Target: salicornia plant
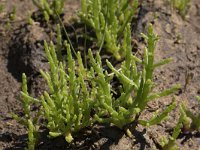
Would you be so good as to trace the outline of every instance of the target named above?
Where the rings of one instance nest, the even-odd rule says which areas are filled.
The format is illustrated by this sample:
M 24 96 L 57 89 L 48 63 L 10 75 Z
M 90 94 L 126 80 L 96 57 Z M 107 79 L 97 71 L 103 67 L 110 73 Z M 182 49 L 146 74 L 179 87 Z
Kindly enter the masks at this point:
M 40 12 L 41 10 L 43 14 L 46 21 L 49 21 L 50 17 L 51 18 L 55 20 L 57 17 L 57 16 L 62 14 L 63 12 L 64 4 L 65 0 L 32 0 L 34 4 L 35 5 L 39 8 Z
M 81 11 L 79 14 L 80 17 L 82 22 L 83 22 L 94 30 L 96 35 L 97 40 L 97 44 L 100 48 L 100 50 L 103 45 L 108 52 L 112 53 L 117 60 L 120 60 L 123 54 L 123 53 L 124 52 L 120 53 L 121 48 L 120 43 L 121 35 L 123 35 L 124 30 L 131 21 L 134 15 L 137 11 L 138 4 L 138 0 L 132 0 L 134 1 L 126 0 L 81 0 Z
M 200 114 L 196 114 L 196 115 L 193 113 L 188 109 L 186 107 L 184 104 L 182 104 L 179 109 L 180 111 L 180 115 L 179 120 L 174 129 L 172 135 L 169 139 L 169 140 L 165 137 L 162 138 L 160 144 L 163 150 L 177 150 L 181 149 L 177 146 L 176 142 L 176 138 L 177 139 L 181 132 L 196 131 L 200 132 Z M 197 98 L 198 100 L 198 97 Z
M 171 3 L 174 8 L 178 10 L 178 11 L 182 17 L 186 17 L 185 16 L 187 13 L 189 6 L 190 0 L 170 0 Z
M 199 133 L 200 129 L 200 115 L 199 111 L 197 114 L 195 114 L 188 109 L 183 103 L 180 108 L 181 115 L 184 116 L 184 121 L 182 122 L 183 126 L 183 130 L 186 131 L 198 131 Z M 197 96 L 197 100 L 199 100 L 198 98 Z
M 49 89 L 50 93 L 45 92 L 41 97 L 41 102 L 44 113 L 44 116 L 47 120 L 47 127 L 50 131 L 49 132 L 50 136 L 54 137 L 64 135 L 67 142 L 73 141 L 72 132 L 76 132 L 85 127 L 91 125 L 92 121 L 90 115 L 91 110 L 94 104 L 94 100 L 93 95 L 95 94 L 92 89 L 90 90 L 86 89 L 88 88 L 87 82 L 83 82 L 87 79 L 87 73 L 83 66 L 81 56 L 79 52 L 77 56 L 78 58 L 78 66 L 75 65 L 75 61 L 72 57 L 70 48 L 68 44 L 66 44 L 67 50 L 67 72 L 64 71 L 66 67 L 65 63 L 59 62 L 56 55 L 54 45 L 51 43 L 49 48 L 45 42 L 45 49 L 50 66 L 50 73 L 41 71 L 42 76 L 46 79 Z
M 39 120 L 40 110 L 39 112 L 35 112 L 35 117 L 31 112 L 31 106 L 35 103 L 39 103 L 39 101 L 38 100 L 33 98 L 29 96 L 27 86 L 27 81 L 26 76 L 24 73 L 22 76 L 22 90 L 21 95 L 22 99 L 22 103 L 24 115 L 24 117 L 21 117 L 15 114 L 13 114 L 13 118 L 17 120 L 20 123 L 25 126 L 28 130 L 28 150 L 33 150 L 35 149 L 35 145 L 37 141 L 38 136 L 39 124 Z
M 179 148 L 177 144 L 176 145 L 176 140 L 180 134 L 181 132 L 181 130 L 183 126 L 183 122 L 185 121 L 185 117 L 184 113 L 181 113 L 180 117 L 179 118 L 178 122 L 175 127 L 172 134 L 168 140 L 166 137 L 163 137 L 159 143 L 161 146 L 163 150 L 179 150 Z
M 92 53 L 89 53 L 91 61 L 93 67 L 97 73 L 96 82 L 99 88 L 97 88 L 97 100 L 98 100 L 95 104 L 96 108 L 96 112 L 95 119 L 102 123 L 106 122 L 111 123 L 122 129 L 127 125 L 135 122 L 141 124 L 145 126 L 150 126 L 159 123 L 168 116 L 168 114 L 171 110 L 175 108 L 176 104 L 174 101 L 171 105 L 166 108 L 163 112 L 159 114 L 155 113 L 151 119 L 147 121 L 138 119 L 140 115 L 146 108 L 147 104 L 157 98 L 163 97 L 169 95 L 175 91 L 179 88 L 178 84 L 170 89 L 157 93 L 152 92 L 154 86 L 153 77 L 153 73 L 156 68 L 169 62 L 172 59 L 166 59 L 161 61 L 157 63 L 154 63 L 154 53 L 156 45 L 158 38 L 153 32 L 152 25 L 149 25 L 147 35 L 142 34 L 148 44 L 144 51 L 144 59 L 142 60 L 137 57 L 132 53 L 131 48 L 131 32 L 129 27 L 125 27 L 125 32 L 123 46 L 123 50 L 126 51 L 125 59 L 122 63 L 120 70 L 115 69 L 109 61 L 107 61 L 107 65 L 118 79 L 121 85 L 120 97 L 114 98 L 111 91 L 113 91 L 112 87 L 106 78 L 106 76 L 110 76 L 103 70 L 99 56 L 96 60 L 92 58 Z M 140 72 L 139 65 L 142 66 L 142 70 Z
M 36 125 L 38 125 L 38 118 L 44 118 L 46 121 L 46 126 L 49 130 L 49 134 L 51 137 L 64 136 L 67 142 L 71 142 L 73 139 L 73 133 L 77 132 L 83 128 L 91 125 L 96 122 L 103 123 L 110 123 L 115 125 L 121 129 L 125 129 L 125 126 L 133 123 L 140 124 L 147 126 L 153 125 L 159 123 L 168 116 L 168 113 L 177 105 L 174 101 L 160 114 L 155 113 L 153 117 L 147 121 L 139 119 L 141 113 L 146 109 L 147 104 L 157 98 L 166 96 L 177 90 L 180 86 L 174 86 L 173 88 L 157 93 L 152 92 L 154 86 L 153 77 L 154 69 L 169 62 L 172 59 L 166 59 L 154 64 L 154 53 L 158 37 L 153 32 L 152 24 L 149 26 L 147 35 L 143 35 L 147 42 L 147 47 L 144 52 L 144 59 L 142 60 L 134 55 L 131 50 L 131 37 L 130 24 L 124 29 L 124 38 L 122 48 L 125 52 L 125 58 L 119 70 L 115 69 L 108 60 L 107 64 L 110 69 L 110 73 L 103 69 L 100 54 L 98 51 L 95 58 L 89 49 L 89 56 L 90 66 L 87 70 L 83 65 L 80 52 L 77 53 L 77 60 L 73 59 L 69 45 L 65 42 L 65 46 L 67 50 L 66 62 L 58 60 L 54 44 L 51 42 L 49 47 L 45 41 L 44 46 L 45 50 L 50 67 L 49 72 L 40 71 L 43 77 L 47 82 L 49 90 L 36 99 L 28 95 L 25 75 L 23 75 L 23 89 L 21 93 L 23 98 L 23 106 L 25 114 L 24 122 L 29 126 L 30 147 L 34 141 L 34 133 Z M 35 103 L 40 106 L 40 111 L 35 120 L 31 116 L 31 105 Z M 117 76 L 119 83 L 119 93 L 117 93 L 118 97 L 112 94 L 116 92 L 112 85 L 113 76 Z M 125 130 L 130 134 L 129 130 Z

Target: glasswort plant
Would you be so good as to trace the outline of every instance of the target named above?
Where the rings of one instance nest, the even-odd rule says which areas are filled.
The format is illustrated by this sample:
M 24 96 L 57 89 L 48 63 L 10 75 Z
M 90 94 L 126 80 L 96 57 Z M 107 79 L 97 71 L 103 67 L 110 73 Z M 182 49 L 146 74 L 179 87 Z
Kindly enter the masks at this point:
M 180 108 L 181 115 L 182 115 L 184 119 L 182 123 L 183 125 L 183 130 L 186 131 L 198 131 L 199 133 L 200 129 L 200 113 L 196 114 L 195 114 L 188 109 L 183 103 Z M 198 96 L 197 99 L 198 101 Z
M 186 17 L 185 16 L 187 13 L 189 6 L 190 0 L 170 0 L 171 3 L 174 8 L 178 10 L 178 11 L 182 17 Z
M 39 101 L 38 100 L 33 98 L 29 96 L 28 92 L 27 83 L 26 75 L 24 73 L 22 76 L 22 93 L 21 91 L 22 104 L 24 115 L 24 117 L 21 117 L 16 114 L 12 114 L 13 118 L 23 125 L 28 129 L 28 150 L 33 150 L 35 149 L 35 145 L 37 142 L 39 126 L 39 121 L 40 111 L 36 112 L 34 117 L 32 113 L 31 112 L 31 106 L 35 103 L 39 103 Z
M 120 39 L 123 34 L 124 29 L 127 27 L 128 23 L 130 23 L 134 15 L 137 11 L 138 4 L 138 0 L 135 0 L 132 2 L 129 0 L 81 0 L 81 8 L 82 8 L 79 14 L 80 17 L 82 21 L 83 22 L 94 30 L 96 35 L 97 40 L 97 44 L 100 48 L 100 50 L 103 45 L 107 51 L 113 54 L 116 59 L 120 60 L 123 54 L 123 53 L 124 52 L 120 53 Z
M 108 66 L 119 80 L 122 85 L 119 97 L 115 99 L 112 95 L 112 88 L 108 81 L 110 80 L 106 79 L 107 74 L 102 68 L 101 64 L 100 57 L 98 56 L 96 60 L 92 59 L 92 54 L 90 53 L 90 57 L 91 63 L 94 69 L 97 74 L 96 83 L 99 88 L 97 88 L 98 94 L 97 103 L 95 103 L 96 109 L 95 119 L 99 122 L 104 123 L 111 123 L 122 129 L 124 129 L 127 125 L 135 122 L 145 126 L 149 126 L 157 124 L 167 117 L 169 112 L 177 106 L 174 100 L 171 105 L 170 105 L 160 114 L 155 113 L 151 119 L 147 121 L 139 119 L 140 114 L 145 110 L 147 105 L 149 102 L 161 97 L 167 96 L 175 91 L 181 87 L 178 85 L 164 91 L 157 93 L 152 93 L 153 88 L 154 84 L 153 79 L 153 73 L 156 68 L 167 63 L 171 61 L 171 59 L 162 60 L 158 63 L 154 63 L 154 53 L 158 37 L 153 33 L 153 29 L 152 25 L 149 25 L 147 35 L 142 34 L 148 44 L 144 51 L 144 58 L 145 59 L 141 60 L 132 54 L 131 47 L 131 36 L 130 27 L 126 27 L 124 37 L 123 50 L 126 51 L 125 59 L 121 66 L 119 70 L 115 69 L 109 61 L 106 62 Z M 142 65 L 143 70 L 139 71 L 137 64 Z
M 27 91 L 26 76 L 23 73 L 22 100 L 25 115 L 23 119 L 29 130 L 29 146 L 34 145 L 36 137 L 33 133 L 38 130 L 38 122 L 39 118 L 43 118 L 46 120 L 45 125 L 48 128 L 50 137 L 65 136 L 66 141 L 70 143 L 73 139 L 73 133 L 78 131 L 96 122 L 113 124 L 121 129 L 125 129 L 128 134 L 131 134 L 127 126 L 134 123 L 149 126 L 159 123 L 168 116 L 168 113 L 177 106 L 174 100 L 161 114 L 154 113 L 154 116 L 148 121 L 139 119 L 140 115 L 145 109 L 148 103 L 158 98 L 166 96 L 176 91 L 179 87 L 178 85 L 164 91 L 157 93 L 152 92 L 154 84 L 153 79 L 153 75 L 154 69 L 171 61 L 171 59 L 166 59 L 154 64 L 154 53 L 158 37 L 154 34 L 152 25 L 149 25 L 147 35 L 142 34 L 148 44 L 144 51 L 144 59 L 142 60 L 137 57 L 132 53 L 131 42 L 131 35 L 130 26 L 129 23 L 124 32 L 124 38 L 122 48 L 125 52 L 125 58 L 119 70 L 115 69 L 111 63 L 107 60 L 107 64 L 112 73 L 108 74 L 107 70 L 103 69 L 101 59 L 98 51 L 95 58 L 89 49 L 89 56 L 90 66 L 88 69 L 84 67 L 80 52 L 77 53 L 77 61 L 74 60 L 72 56 L 70 46 L 65 42 L 64 44 L 67 50 L 67 61 L 59 61 L 56 52 L 57 52 L 52 41 L 49 47 L 45 41 L 44 46 L 46 54 L 50 66 L 50 70 L 46 72 L 41 70 L 41 74 L 48 84 L 48 92 L 45 91 L 40 97 L 36 99 L 30 96 Z M 121 85 L 119 97 L 114 97 L 113 94 L 114 89 L 111 83 L 113 76 L 117 77 Z M 31 114 L 31 104 L 38 104 L 41 108 L 34 120 Z M 19 117 L 14 117 L 19 121 L 20 121 Z M 138 68 L 142 65 L 142 70 Z
M 65 0 L 51 0 L 53 1 L 47 0 L 33 0 L 31 1 L 35 4 L 34 5 L 38 7 L 40 11 L 42 11 L 43 14 L 46 21 L 49 21 L 50 17 L 55 20 L 59 14 L 60 15 L 61 15 L 63 11 L 64 5 Z

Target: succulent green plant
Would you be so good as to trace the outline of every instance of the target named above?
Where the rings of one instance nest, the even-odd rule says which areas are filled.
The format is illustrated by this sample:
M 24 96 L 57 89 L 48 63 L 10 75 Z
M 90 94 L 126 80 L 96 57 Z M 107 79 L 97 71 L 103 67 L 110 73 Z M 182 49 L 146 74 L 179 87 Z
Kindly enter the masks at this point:
M 168 139 L 165 137 L 162 138 L 159 144 L 160 144 L 163 150 L 179 150 L 179 148 L 177 144 L 176 145 L 176 140 L 181 132 L 182 127 L 183 127 L 182 123 L 184 122 L 184 118 L 185 118 L 183 114 L 182 112 L 179 118 L 179 120 L 175 127 L 173 131 L 172 136 L 171 135 L 169 139 Z
M 73 139 L 73 133 L 77 132 L 86 127 L 91 125 L 96 122 L 113 124 L 121 129 L 125 129 L 130 134 L 129 130 L 126 126 L 135 122 L 148 127 L 148 126 L 157 124 L 166 118 L 171 110 L 175 108 L 176 104 L 174 100 L 160 115 L 156 112 L 152 118 L 148 121 L 139 119 L 140 115 L 146 108 L 147 104 L 157 98 L 163 97 L 173 93 L 180 87 L 177 85 L 164 91 L 157 93 L 152 92 L 154 86 L 153 77 L 154 69 L 171 61 L 171 59 L 166 59 L 154 64 L 154 54 L 156 43 L 158 37 L 154 34 L 152 25 L 149 25 L 147 35 L 143 35 L 147 42 L 147 47 L 144 52 L 144 59 L 142 60 L 134 55 L 131 50 L 131 37 L 130 24 L 125 28 L 124 35 L 124 40 L 122 46 L 123 50 L 126 51 L 125 59 L 122 64 L 119 70 L 115 69 L 109 61 L 106 62 L 111 71 L 110 75 L 103 67 L 99 53 L 98 51 L 95 58 L 91 50 L 89 50 L 90 69 L 85 68 L 83 64 L 80 52 L 77 53 L 77 62 L 72 56 L 69 44 L 66 41 L 64 44 L 67 50 L 66 61 L 59 61 L 54 44 L 51 42 L 49 47 L 45 41 L 44 46 L 46 54 L 50 67 L 49 72 L 40 71 L 42 76 L 46 81 L 48 85 L 48 92 L 45 91 L 39 98 L 34 98 L 29 95 L 27 91 L 27 83 L 25 74 L 23 74 L 23 83 L 21 95 L 23 99 L 22 103 L 25 116 L 22 118 L 15 116 L 13 117 L 23 124 L 26 125 L 29 130 L 29 147 L 34 146 L 36 139 L 35 132 L 39 129 L 38 124 L 39 118 L 44 118 L 46 121 L 44 125 L 48 128 L 50 137 L 65 136 L 66 141 L 70 143 Z M 115 90 L 112 86 L 113 75 L 117 77 L 121 85 L 119 97 L 112 96 Z M 31 115 L 31 106 L 37 104 L 40 111 L 35 115 Z M 138 68 L 142 66 L 142 70 Z
M 46 21 L 49 21 L 50 18 L 55 19 L 53 20 L 57 19 L 57 16 L 62 14 L 63 12 L 64 4 L 65 0 L 51 0 L 53 1 L 49 0 L 32 0 L 32 2 L 33 2 L 35 6 L 37 6 L 40 11 L 42 11 L 43 14 Z
M 24 117 L 21 117 L 16 114 L 12 113 L 13 118 L 26 127 L 28 131 L 28 150 L 33 150 L 35 149 L 35 145 L 37 142 L 38 136 L 40 112 L 41 111 L 35 112 L 35 116 L 33 116 L 31 112 L 31 107 L 33 104 L 34 103 L 39 103 L 39 101 L 38 100 L 33 98 L 29 96 L 28 92 L 27 83 L 26 75 L 24 73 L 22 76 L 22 89 L 21 96 L 23 109 L 24 115 Z
M 2 4 L 0 4 L 0 12 L 1 14 L 4 10 L 4 5 Z
M 30 116 L 30 105 L 36 102 L 40 104 L 40 109 L 42 113 L 40 113 L 40 117 L 45 118 L 47 121 L 45 126 L 49 129 L 49 134 L 51 137 L 55 137 L 63 135 L 68 143 L 73 140 L 72 133 L 78 131 L 83 128 L 92 124 L 92 120 L 90 114 L 93 107 L 95 98 L 94 97 L 95 94 L 93 89 L 88 90 L 88 86 L 86 81 L 88 77 L 89 71 L 87 73 L 83 65 L 80 53 L 77 54 L 78 61 L 78 65 L 79 66 L 75 65 L 75 61 L 72 57 L 70 47 L 65 41 L 65 45 L 67 50 L 67 61 L 68 67 L 63 60 L 63 62 L 58 61 L 54 44 L 52 42 L 49 47 L 45 41 L 44 47 L 50 67 L 50 72 L 45 72 L 41 70 L 41 73 L 44 79 L 46 79 L 49 89 L 49 93 L 45 91 L 40 98 L 36 99 L 29 96 L 27 92 L 22 89 L 27 86 L 24 82 L 23 84 L 21 93 L 24 98 L 22 102 L 25 114 L 29 114 L 27 115 Z M 34 130 L 34 125 L 29 121 L 28 125 L 30 129 L 30 137 L 33 137 L 32 131 Z M 30 118 L 25 116 L 24 120 L 28 121 Z M 16 119 L 20 122 L 20 120 L 15 116 Z M 68 68 L 66 73 L 66 67 Z M 34 141 L 33 139 L 28 141 Z M 25 75 L 22 76 L 25 78 Z
M 124 129 L 127 125 L 135 122 L 145 126 L 149 126 L 157 124 L 167 117 L 169 112 L 177 106 L 174 100 L 161 114 L 155 113 L 153 117 L 149 121 L 139 119 L 141 113 L 145 110 L 148 103 L 158 98 L 166 96 L 176 91 L 181 86 L 176 85 L 170 89 L 157 93 L 152 93 L 154 85 L 153 78 L 153 73 L 156 68 L 167 63 L 171 61 L 171 59 L 166 59 L 161 61 L 157 63 L 154 63 L 154 53 L 158 37 L 153 33 L 153 29 L 152 25 L 149 25 L 147 35 L 142 34 L 148 44 L 144 51 L 144 58 L 145 59 L 141 60 L 134 55 L 131 50 L 131 33 L 130 28 L 126 27 L 124 34 L 125 39 L 123 45 L 123 50 L 126 51 L 125 59 L 122 63 L 120 70 L 115 69 L 109 61 L 106 62 L 108 66 L 121 83 L 121 89 L 119 98 L 114 98 L 111 91 L 113 90 L 111 86 L 105 78 L 107 76 L 103 69 L 101 65 L 100 57 L 96 58 L 96 62 L 89 53 L 92 65 L 94 69 L 97 74 L 96 81 L 98 93 L 97 103 L 95 103 L 96 109 L 95 119 L 102 123 L 111 123 L 122 129 Z M 139 71 L 139 65 L 141 65 L 143 69 L 142 71 Z
M 180 115 L 179 120 L 174 129 L 172 135 L 169 139 L 169 140 L 165 137 L 162 138 L 160 144 L 163 150 L 178 150 L 180 149 L 176 143 L 176 140 L 181 132 L 196 131 L 200 132 L 200 114 L 195 115 L 195 114 L 190 111 L 184 104 L 181 104 L 179 109 L 180 111 Z M 197 97 L 197 100 L 199 100 L 199 97 Z
M 124 54 L 124 52 L 120 52 L 120 47 L 121 49 L 120 42 L 121 37 L 123 34 L 124 30 L 131 21 L 134 15 L 137 11 L 138 4 L 138 0 L 131 1 L 129 0 L 97 0 L 81 0 L 81 10 L 79 13 L 82 22 L 83 22 L 88 26 L 92 28 L 95 32 L 97 40 L 97 44 L 100 48 L 101 49 L 103 45 L 104 47 L 108 52 L 112 53 L 117 60 L 120 60 Z
M 182 17 L 185 17 L 186 13 L 187 14 L 189 6 L 190 0 L 170 0 L 171 3 L 174 8 L 178 10 L 178 11 Z
M 10 21 L 14 21 L 16 17 L 16 6 L 13 6 L 12 10 L 9 14 L 9 19 Z
M 182 122 L 183 126 L 183 130 L 186 131 L 196 131 L 200 132 L 200 115 L 199 111 L 197 114 L 195 114 L 188 109 L 183 103 L 180 108 L 180 110 L 183 117 L 184 115 L 184 121 Z M 198 96 L 197 99 L 198 101 Z

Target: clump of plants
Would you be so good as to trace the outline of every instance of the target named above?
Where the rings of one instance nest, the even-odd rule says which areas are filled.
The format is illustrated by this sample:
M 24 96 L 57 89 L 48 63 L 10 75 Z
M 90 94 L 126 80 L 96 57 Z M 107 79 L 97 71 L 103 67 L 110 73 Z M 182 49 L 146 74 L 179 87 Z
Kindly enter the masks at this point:
M 142 34 L 147 43 L 147 46 L 144 51 L 144 57 L 142 61 L 132 53 L 131 48 L 131 35 L 130 28 L 127 27 L 125 30 L 123 47 L 122 47 L 126 54 L 125 59 L 122 63 L 120 70 L 115 69 L 109 61 L 106 62 L 108 66 L 112 72 L 118 79 L 121 85 L 120 90 L 120 95 L 118 98 L 114 98 L 112 94 L 112 86 L 105 80 L 106 76 L 105 72 L 102 68 L 100 58 L 92 61 L 92 65 L 97 73 L 96 81 L 98 93 L 97 103 L 95 103 L 97 109 L 95 117 L 99 122 L 104 123 L 111 123 L 124 130 L 126 125 L 131 124 L 135 122 L 145 126 L 150 126 L 161 122 L 176 105 L 175 101 L 162 112 L 163 113 L 157 114 L 155 113 L 153 117 L 148 121 L 140 119 L 140 114 L 145 110 L 148 103 L 156 99 L 170 94 L 177 90 L 180 86 L 174 86 L 173 88 L 163 91 L 159 93 L 152 93 L 153 87 L 155 86 L 153 80 L 153 73 L 156 68 L 169 62 L 172 59 L 163 60 L 157 63 L 154 63 L 154 53 L 158 37 L 153 33 L 153 29 L 152 25 L 149 25 L 147 35 Z M 142 70 L 139 70 L 139 65 L 142 65 Z
M 171 3 L 174 8 L 178 10 L 178 11 L 182 17 L 185 17 L 186 13 L 187 14 L 189 7 L 190 0 L 170 0 Z
M 120 69 L 115 69 L 113 65 L 107 59 L 107 64 L 111 72 L 108 73 L 108 70 L 103 69 L 100 55 L 97 51 L 95 58 L 91 50 L 89 50 L 89 54 L 90 68 L 85 68 L 82 62 L 81 55 L 78 51 L 76 61 L 72 56 L 69 44 L 65 43 L 66 48 L 67 50 L 66 61 L 59 61 L 56 52 L 54 44 L 51 42 L 49 47 L 45 41 L 44 47 L 50 67 L 49 71 L 45 72 L 41 70 L 41 74 L 48 84 L 48 92 L 46 91 L 38 98 L 34 98 L 29 95 L 27 91 L 27 83 L 25 74 L 23 74 L 22 99 L 23 109 L 25 114 L 24 118 L 19 118 L 16 114 L 14 117 L 28 128 L 29 134 L 29 140 L 28 147 L 32 148 L 37 140 L 36 134 L 39 129 L 40 118 L 45 119 L 44 126 L 49 129 L 49 134 L 51 137 L 64 136 L 67 142 L 72 142 L 73 138 L 73 134 L 88 126 L 91 126 L 95 123 L 106 123 L 113 124 L 127 132 L 129 136 L 131 135 L 130 128 L 132 124 L 140 124 L 146 127 L 160 123 L 163 120 L 167 118 L 169 112 L 177 106 L 174 100 L 164 111 L 159 113 L 156 111 L 151 119 L 145 120 L 140 119 L 140 115 L 146 108 L 148 103 L 158 98 L 170 95 L 178 89 L 180 89 L 178 85 L 166 90 L 156 93 L 152 92 L 155 85 L 153 81 L 153 73 L 156 68 L 171 61 L 171 59 L 166 59 L 156 63 L 154 63 L 154 53 L 158 37 L 154 34 L 152 25 L 149 25 L 147 35 L 142 34 L 147 43 L 147 46 L 144 50 L 144 57 L 142 61 L 132 53 L 131 42 L 131 37 L 130 24 L 124 29 L 124 38 L 122 48 L 125 53 L 125 59 L 122 63 Z M 118 79 L 119 83 L 119 96 L 114 96 L 115 89 L 112 86 L 111 80 L 112 82 L 115 75 Z M 31 109 L 32 105 L 37 105 L 40 111 L 32 113 Z
M 122 37 L 123 33 L 125 29 L 131 21 L 135 14 L 136 14 L 138 5 L 138 0 L 132 0 L 134 1 L 126 0 L 122 0 L 124 1 L 118 0 L 81 0 L 81 10 L 79 13 L 82 22 L 83 22 L 88 26 L 92 28 L 96 34 L 97 44 L 100 48 L 100 50 L 103 46 L 108 52 L 112 53 L 117 60 L 118 60 L 122 59 L 120 58 L 126 53 L 122 51 L 120 41 Z
M 67 51 L 67 62 L 68 64 L 67 68 L 67 72 L 65 72 L 66 66 L 65 62 L 59 62 L 56 55 L 55 50 L 53 43 L 51 43 L 49 47 L 45 42 L 45 50 L 50 66 L 50 73 L 41 71 L 42 76 L 46 79 L 49 89 L 50 93 L 45 92 L 37 101 L 40 101 L 41 105 L 41 108 L 43 112 L 43 117 L 47 119 L 47 127 L 50 131 L 49 132 L 50 136 L 55 137 L 62 135 L 65 136 L 66 142 L 71 142 L 73 138 L 72 137 L 71 133 L 78 131 L 83 128 L 91 124 L 92 120 L 91 121 L 90 113 L 94 103 L 93 96 L 94 94 L 92 88 L 89 92 L 87 89 L 88 84 L 83 81 L 87 79 L 86 69 L 83 66 L 81 56 L 78 52 L 78 66 L 75 65 L 75 61 L 72 57 L 71 52 L 69 45 L 65 43 Z M 22 92 L 25 97 L 30 98 L 26 93 Z
M 32 0 L 32 1 L 37 8 L 42 12 L 44 17 L 47 22 L 48 22 L 50 18 L 54 20 L 56 20 L 60 14 L 61 15 L 63 12 L 64 4 L 65 0 Z

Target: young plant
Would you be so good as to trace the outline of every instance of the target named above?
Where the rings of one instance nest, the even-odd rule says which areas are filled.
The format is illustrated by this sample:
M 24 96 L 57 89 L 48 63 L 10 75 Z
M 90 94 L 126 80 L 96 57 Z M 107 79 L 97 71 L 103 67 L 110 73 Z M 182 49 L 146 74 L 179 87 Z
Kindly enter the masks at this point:
M 120 43 L 121 35 L 123 35 L 124 30 L 131 21 L 134 15 L 137 11 L 138 4 L 138 0 L 131 1 L 129 0 L 81 0 L 81 11 L 79 14 L 80 17 L 82 22 L 83 22 L 94 30 L 96 35 L 97 40 L 97 44 L 100 48 L 101 49 L 103 45 L 104 47 L 108 52 L 112 53 L 117 60 L 120 60 L 124 52 L 120 53 Z
M 181 113 L 180 117 L 179 118 L 178 122 L 175 127 L 172 134 L 169 139 L 169 140 L 165 137 L 163 137 L 159 143 L 159 144 L 162 148 L 164 150 L 179 150 L 179 148 L 177 144 L 176 145 L 176 140 L 180 134 L 181 132 L 181 128 L 182 130 L 183 124 L 181 124 L 185 121 L 185 117 L 184 113 Z
M 37 141 L 38 136 L 39 124 L 39 116 L 40 112 L 35 112 L 35 118 L 31 113 L 31 107 L 33 103 L 37 103 L 40 102 L 36 99 L 32 98 L 28 95 L 27 82 L 26 76 L 24 73 L 22 76 L 22 90 L 21 94 L 22 100 L 22 104 L 24 113 L 24 117 L 21 117 L 15 114 L 12 114 L 14 119 L 18 121 L 21 124 L 25 126 L 28 130 L 28 150 L 33 150 L 35 149 L 35 145 Z
M 180 109 L 181 113 L 184 117 L 184 121 L 182 122 L 183 126 L 183 130 L 186 131 L 196 131 L 200 132 L 200 113 L 196 114 L 196 115 L 192 112 L 183 104 L 182 104 Z M 197 99 L 198 101 L 198 96 Z
M 46 0 L 32 0 L 32 2 L 33 2 L 35 6 L 37 6 L 40 11 L 42 11 L 43 14 L 46 21 L 48 22 L 51 17 L 54 20 L 56 20 L 58 15 L 61 15 L 63 12 L 64 4 L 65 0 L 52 0 L 54 1 Z
M 159 143 L 161 146 L 163 150 L 179 150 L 179 148 L 176 143 L 176 140 L 181 132 L 196 131 L 200 132 L 200 114 L 194 115 L 190 110 L 189 111 L 183 103 L 180 107 L 180 115 L 179 120 L 176 126 L 173 131 L 172 135 L 168 141 L 166 137 L 162 138 L 161 142 Z M 197 98 L 198 100 L 198 97 Z
M 112 92 L 113 90 L 106 77 L 110 75 L 102 69 L 101 62 L 99 55 L 96 59 L 93 59 L 92 55 L 93 54 L 89 53 L 90 61 L 96 73 L 97 71 L 96 83 L 99 88 L 97 88 L 97 102 L 95 103 L 96 109 L 95 119 L 99 122 L 104 123 L 111 123 L 122 129 L 123 129 L 128 125 L 133 123 L 140 124 L 145 126 L 149 126 L 154 125 L 159 123 L 166 118 L 171 110 L 175 108 L 176 104 L 174 101 L 161 113 L 156 112 L 152 118 L 148 121 L 139 119 L 141 113 L 145 110 L 147 105 L 149 102 L 161 97 L 167 96 L 172 93 L 179 89 L 178 85 L 164 91 L 157 93 L 152 93 L 153 87 L 155 86 L 153 80 L 153 73 L 156 68 L 167 63 L 171 61 L 171 59 L 166 59 L 161 61 L 157 63 L 154 63 L 154 53 L 156 45 L 158 38 L 153 32 L 152 25 L 149 25 L 147 35 L 142 34 L 148 44 L 144 51 L 144 58 L 145 59 L 141 60 L 132 53 L 131 48 L 131 34 L 130 27 L 126 27 L 124 37 L 123 50 L 126 51 L 125 59 L 121 66 L 119 70 L 115 69 L 109 61 L 107 61 L 107 65 L 118 79 L 121 84 L 121 89 L 119 98 L 114 98 Z M 139 65 L 144 69 L 140 72 Z M 130 133 L 128 129 L 128 133 Z
M 2 4 L 0 4 L 0 12 L 1 14 L 4 10 L 4 5 Z
M 171 3 L 174 8 L 178 10 L 178 11 L 182 17 L 186 17 L 185 16 L 187 13 L 189 6 L 190 0 L 170 0 Z
M 50 73 L 41 71 L 42 76 L 45 78 L 49 86 L 50 94 L 46 92 L 41 96 L 42 105 L 44 109 L 44 116 L 48 121 L 47 126 L 50 131 L 49 134 L 53 137 L 64 135 L 67 142 L 71 142 L 73 140 L 72 133 L 76 132 L 85 127 L 91 125 L 92 121 L 90 116 L 91 110 L 94 104 L 93 94 L 92 90 L 87 90 L 88 86 L 86 81 L 87 79 L 87 74 L 85 69 L 84 69 L 80 53 L 77 54 L 78 60 L 78 66 L 75 65 L 75 61 L 72 57 L 71 52 L 69 45 L 65 43 L 67 50 L 67 56 L 68 72 L 65 72 L 65 67 L 66 67 L 65 63 L 59 62 L 56 55 L 54 46 L 52 42 L 49 48 L 45 42 L 45 49 L 50 66 Z
M 12 10 L 9 14 L 9 19 L 10 21 L 14 21 L 16 17 L 16 6 L 13 6 Z

